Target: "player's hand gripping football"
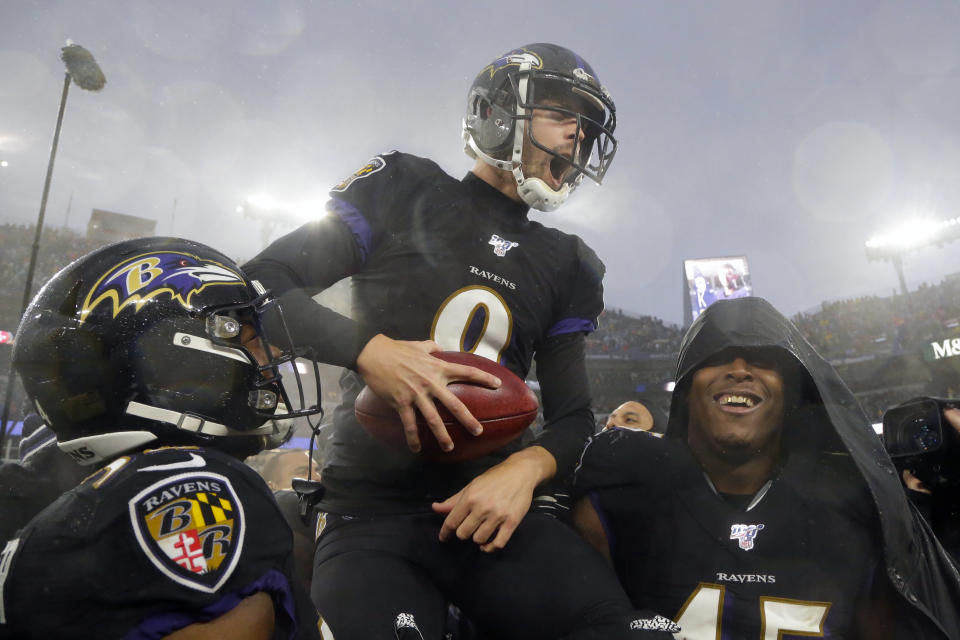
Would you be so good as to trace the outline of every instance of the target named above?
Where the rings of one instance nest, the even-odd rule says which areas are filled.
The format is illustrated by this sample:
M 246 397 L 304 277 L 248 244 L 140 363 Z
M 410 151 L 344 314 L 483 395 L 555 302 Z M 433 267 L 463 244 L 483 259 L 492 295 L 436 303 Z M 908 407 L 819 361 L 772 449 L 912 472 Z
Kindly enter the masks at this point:
M 536 487 L 556 473 L 556 461 L 544 447 L 531 446 L 511 455 L 507 459 L 475 478 L 463 489 L 444 501 L 432 505 L 434 512 L 447 515 L 441 528 L 439 537 L 442 542 L 454 536 L 462 540 L 472 539 L 485 552 L 497 551 L 505 546 L 520 522 L 529 510 Z
M 442 351 L 434 341 L 398 341 L 379 333 L 367 343 L 357 358 L 357 368 L 368 386 L 396 409 L 404 426 L 404 432 L 409 450 L 419 452 L 421 445 L 417 432 L 416 409 L 423 415 L 439 445 L 445 451 L 453 450 L 454 445 L 434 404 L 434 398 L 441 403 L 474 435 L 482 434 L 482 426 L 461 401 L 446 387 L 452 381 L 465 381 L 497 389 L 502 383 L 497 377 L 473 367 L 450 363 L 431 356 L 433 352 Z

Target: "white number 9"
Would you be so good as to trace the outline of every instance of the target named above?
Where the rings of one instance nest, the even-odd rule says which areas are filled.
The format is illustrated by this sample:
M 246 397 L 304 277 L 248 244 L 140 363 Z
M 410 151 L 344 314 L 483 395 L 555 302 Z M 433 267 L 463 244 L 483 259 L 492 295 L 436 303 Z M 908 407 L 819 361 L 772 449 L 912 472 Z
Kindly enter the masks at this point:
M 482 286 L 469 286 L 454 292 L 441 305 L 435 316 L 431 329 L 430 338 L 445 350 L 469 352 L 499 362 L 503 351 L 510 341 L 512 333 L 512 315 L 503 298 L 492 289 Z M 473 344 L 467 344 L 467 331 L 479 314 L 482 314 L 483 323 Z

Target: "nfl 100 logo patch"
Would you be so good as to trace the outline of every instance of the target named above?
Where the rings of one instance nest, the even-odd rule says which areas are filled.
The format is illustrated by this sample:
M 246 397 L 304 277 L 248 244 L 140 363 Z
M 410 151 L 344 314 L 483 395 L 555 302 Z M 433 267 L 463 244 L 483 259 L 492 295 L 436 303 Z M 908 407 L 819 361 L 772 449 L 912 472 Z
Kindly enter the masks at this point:
M 504 239 L 495 234 L 493 234 L 487 244 L 494 246 L 494 254 L 501 257 L 505 256 L 508 251 L 513 248 L 519 246 L 517 242 Z
M 759 532 L 765 528 L 765 524 L 733 524 L 731 527 L 730 539 L 738 541 L 739 548 L 745 550 L 749 550 L 753 549 L 755 540 Z
M 243 545 L 246 525 L 242 506 L 229 480 L 221 475 L 208 472 L 195 472 L 169 477 L 152 484 L 129 501 L 129 514 L 136 537 L 144 553 L 161 572 L 177 583 L 208 593 L 215 592 L 226 582 L 238 563 Z

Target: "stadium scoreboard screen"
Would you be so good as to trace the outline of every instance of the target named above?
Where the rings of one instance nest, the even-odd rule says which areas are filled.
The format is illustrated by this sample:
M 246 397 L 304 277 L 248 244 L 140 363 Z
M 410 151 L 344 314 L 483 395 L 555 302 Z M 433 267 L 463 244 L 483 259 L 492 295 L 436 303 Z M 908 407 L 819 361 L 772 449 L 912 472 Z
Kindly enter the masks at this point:
M 746 256 L 730 256 L 726 257 L 688 259 L 684 261 L 684 297 L 685 319 L 689 325 L 708 306 L 718 300 L 745 297 L 753 295 L 753 291 L 749 268 Z

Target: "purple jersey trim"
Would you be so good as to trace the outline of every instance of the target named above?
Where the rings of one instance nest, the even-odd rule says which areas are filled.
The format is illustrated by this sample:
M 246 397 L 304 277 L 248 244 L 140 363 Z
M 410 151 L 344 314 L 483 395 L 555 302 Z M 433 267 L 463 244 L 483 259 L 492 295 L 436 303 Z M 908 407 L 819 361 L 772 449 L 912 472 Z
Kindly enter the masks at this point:
M 290 621 L 290 633 L 288 638 L 293 638 L 297 631 L 294 598 L 289 581 L 283 574 L 276 570 L 271 570 L 260 578 L 237 592 L 226 594 L 218 601 L 203 609 L 191 612 L 171 612 L 155 614 L 141 621 L 139 625 L 124 636 L 124 640 L 154 640 L 159 639 L 191 624 L 208 622 L 232 610 L 242 599 L 259 592 L 266 592 L 273 598 L 275 608 L 279 606 Z M 283 614 L 276 610 L 275 618 L 280 619 Z
M 548 337 L 569 333 L 581 332 L 590 333 L 596 330 L 597 326 L 595 322 L 581 318 L 567 318 L 553 325 L 548 332 Z
M 56 435 L 44 425 L 39 429 L 20 441 L 19 458 L 21 463 L 25 462 L 40 450 L 56 443 Z
M 355 206 L 348 202 L 337 198 L 331 198 L 328 202 L 326 207 L 329 212 L 339 217 L 350 229 L 361 252 L 362 262 L 365 263 L 372 247 L 373 233 L 365 217 Z

